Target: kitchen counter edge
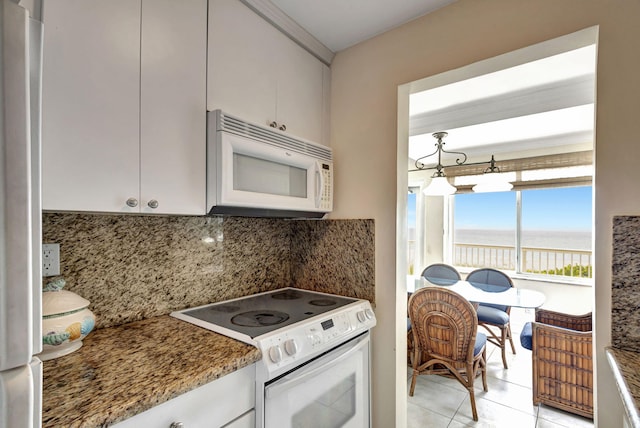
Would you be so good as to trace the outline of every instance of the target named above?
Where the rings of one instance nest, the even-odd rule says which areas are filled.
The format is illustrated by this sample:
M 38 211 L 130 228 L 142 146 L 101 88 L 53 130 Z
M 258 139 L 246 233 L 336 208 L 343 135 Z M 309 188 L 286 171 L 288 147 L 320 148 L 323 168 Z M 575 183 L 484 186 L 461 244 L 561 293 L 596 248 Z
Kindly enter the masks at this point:
M 640 400 L 640 353 L 608 347 L 605 350 L 609 364 L 612 369 L 617 386 L 621 396 L 625 413 L 632 427 L 636 428 L 640 428 L 640 414 L 639 410 Z
M 260 351 L 255 347 L 165 315 L 114 327 L 96 330 L 84 339 L 82 347 L 74 353 L 43 363 L 43 427 L 104 427 L 117 423 L 196 388 L 258 361 L 261 357 Z

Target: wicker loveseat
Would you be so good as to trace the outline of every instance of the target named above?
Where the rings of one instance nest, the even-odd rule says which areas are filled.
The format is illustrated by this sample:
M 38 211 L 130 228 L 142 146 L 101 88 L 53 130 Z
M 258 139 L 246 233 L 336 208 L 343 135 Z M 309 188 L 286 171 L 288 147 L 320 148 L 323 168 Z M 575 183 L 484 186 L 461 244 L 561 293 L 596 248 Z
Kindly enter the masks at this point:
M 536 309 L 535 322 L 526 324 L 521 335 L 521 344 L 526 348 L 532 350 L 533 394 L 533 405 L 541 403 L 593 419 L 593 378 L 592 313 L 576 316 L 540 309 Z

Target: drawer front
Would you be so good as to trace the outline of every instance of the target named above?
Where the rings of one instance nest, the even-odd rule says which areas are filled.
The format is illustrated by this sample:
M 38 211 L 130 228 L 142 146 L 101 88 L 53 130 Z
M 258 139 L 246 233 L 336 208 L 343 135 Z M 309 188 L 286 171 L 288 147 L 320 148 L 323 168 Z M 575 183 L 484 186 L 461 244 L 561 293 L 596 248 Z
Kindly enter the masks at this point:
M 255 405 L 255 365 L 251 365 L 216 380 L 179 396 L 115 425 L 116 428 L 163 427 L 170 427 L 172 423 L 182 422 L 185 427 L 220 427 L 237 419 L 241 421 L 244 414 L 251 411 Z M 238 427 L 244 426 L 240 421 Z

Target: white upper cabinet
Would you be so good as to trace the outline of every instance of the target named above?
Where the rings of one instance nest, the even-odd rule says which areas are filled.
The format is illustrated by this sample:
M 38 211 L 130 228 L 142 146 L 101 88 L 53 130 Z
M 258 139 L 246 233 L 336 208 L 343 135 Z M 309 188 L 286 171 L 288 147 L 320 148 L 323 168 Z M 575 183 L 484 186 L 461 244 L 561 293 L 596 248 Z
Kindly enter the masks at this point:
M 55 211 L 138 212 L 173 214 L 204 214 L 206 174 L 206 0 L 185 0 L 178 2 L 167 0 L 57 0 L 43 5 L 44 34 L 42 146 L 43 209 Z
M 44 36 L 42 106 L 42 209 L 52 210 L 128 211 L 125 200 L 139 195 L 139 80 L 140 2 L 126 0 L 100 1 L 83 1 L 58 0 L 43 4 Z
M 287 133 L 318 143 L 329 144 L 324 125 L 326 119 L 324 115 L 328 91 L 326 87 L 328 70 L 326 66 L 238 0 L 209 0 L 208 88 L 207 93 L 207 110 L 219 109 L 248 121 L 265 126 L 275 122 L 278 127 L 285 126 Z
M 142 0 L 141 58 L 140 157 L 140 203 L 142 212 L 157 212 L 173 214 L 206 214 L 206 45 L 207 7 L 206 0 Z M 156 209 L 149 207 L 150 201 L 159 201 Z
M 286 125 L 286 132 L 320 143 L 324 143 L 322 130 L 323 114 L 323 64 L 309 53 L 286 37 L 281 35 L 284 39 L 282 44 L 273 55 L 277 58 L 278 68 L 278 76 L 276 106 L 276 123 Z

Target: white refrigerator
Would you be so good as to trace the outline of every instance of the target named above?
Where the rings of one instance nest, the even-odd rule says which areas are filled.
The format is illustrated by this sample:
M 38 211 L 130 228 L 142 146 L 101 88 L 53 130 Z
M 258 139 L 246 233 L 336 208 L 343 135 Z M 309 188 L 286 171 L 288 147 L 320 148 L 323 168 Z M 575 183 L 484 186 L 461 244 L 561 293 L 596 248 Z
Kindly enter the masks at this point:
M 14 1 L 0 0 L 0 194 L 2 203 L 0 207 L 0 428 L 29 428 L 41 426 L 42 364 L 35 354 L 41 352 L 41 221 L 40 184 L 40 100 L 42 24 L 30 18 L 29 12 Z

